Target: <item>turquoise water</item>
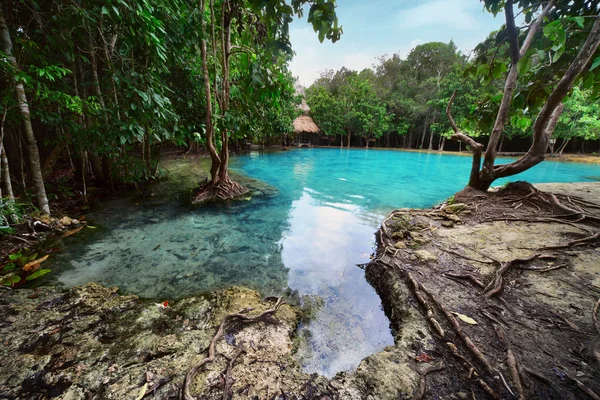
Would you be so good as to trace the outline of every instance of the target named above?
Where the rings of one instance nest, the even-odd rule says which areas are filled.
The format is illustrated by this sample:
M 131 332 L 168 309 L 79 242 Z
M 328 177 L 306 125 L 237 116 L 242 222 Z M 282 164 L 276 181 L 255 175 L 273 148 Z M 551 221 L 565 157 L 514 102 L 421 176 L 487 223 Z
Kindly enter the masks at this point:
M 183 201 L 205 176 L 206 162 L 193 159 L 174 160 L 167 163 L 168 179 L 154 186 L 152 196 L 146 198 L 130 197 L 103 202 L 87 217 L 96 229 L 85 229 L 80 233 L 62 241 L 63 251 L 54 254 L 47 263 L 55 271 L 54 279 L 67 287 L 92 281 L 119 286 L 124 292 L 152 298 L 171 299 L 235 285 L 244 285 L 258 289 L 265 295 L 286 293 L 316 307 L 310 320 L 301 324 L 298 334 L 301 338 L 297 356 L 306 371 L 331 376 L 338 372 L 355 368 L 362 358 L 394 343 L 378 296 L 365 280 L 363 270 L 356 265 L 369 261 L 374 245 L 374 233 L 386 213 L 398 207 L 426 207 L 442 201 L 463 187 L 470 171 L 470 157 L 412 152 L 352 149 L 295 149 L 284 152 L 256 153 L 232 158 L 231 167 L 236 179 L 255 189 L 252 200 L 190 209 Z M 518 177 L 533 182 L 563 182 L 586 181 L 600 175 L 600 166 L 569 163 L 545 162 Z M 250 181 L 247 176 L 265 183 Z

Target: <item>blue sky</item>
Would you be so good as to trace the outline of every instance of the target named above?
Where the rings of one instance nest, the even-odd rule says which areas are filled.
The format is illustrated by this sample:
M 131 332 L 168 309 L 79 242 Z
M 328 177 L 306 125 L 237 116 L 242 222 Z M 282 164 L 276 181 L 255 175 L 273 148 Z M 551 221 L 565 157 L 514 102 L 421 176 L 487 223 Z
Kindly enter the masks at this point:
M 380 55 L 399 53 L 403 59 L 416 45 L 432 41 L 446 42 L 453 40 L 463 53 L 468 53 L 492 31 L 498 29 L 504 22 L 502 13 L 495 17 L 483 10 L 483 4 L 478 0 L 348 0 L 337 0 L 337 12 L 339 21 L 344 30 L 341 40 L 334 44 L 329 42 L 319 43 L 317 35 L 306 21 L 306 12 L 303 20 L 296 20 L 292 23 L 290 32 L 292 45 L 296 55 L 290 65 L 293 75 L 297 77 L 302 85 L 309 86 L 319 75 L 321 71 L 328 69 L 337 70 L 343 66 L 357 70 L 372 66 Z

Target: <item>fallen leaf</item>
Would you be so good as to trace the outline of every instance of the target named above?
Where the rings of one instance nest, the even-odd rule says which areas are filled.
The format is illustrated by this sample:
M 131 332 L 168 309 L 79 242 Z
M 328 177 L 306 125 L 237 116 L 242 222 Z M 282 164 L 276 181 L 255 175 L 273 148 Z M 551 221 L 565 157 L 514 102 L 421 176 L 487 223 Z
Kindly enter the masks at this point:
M 144 396 L 148 387 L 148 383 L 145 383 L 141 389 L 137 397 L 136 396 L 136 400 L 139 400 L 143 399 Z
M 79 227 L 72 230 L 68 231 L 61 236 L 63 237 L 68 237 L 75 234 L 81 230 L 82 230 L 85 225 L 83 225 Z
M 415 357 L 415 360 L 418 362 L 426 363 L 432 361 L 433 359 L 432 357 L 425 353 L 421 353 Z
M 93 226 L 88 225 L 87 227 L 90 229 L 97 229 L 95 228 L 97 227 Z
M 478 324 L 477 321 L 476 321 L 470 317 L 466 316 L 466 315 L 455 312 L 451 312 L 464 322 L 468 323 L 469 324 L 474 325 Z
M 30 262 L 26 264 L 25 265 L 22 269 L 24 270 L 22 271 L 32 271 L 37 269 L 41 263 L 48 259 L 49 255 L 44 256 L 36 260 Z
M 47 274 L 51 272 L 51 270 L 49 269 L 41 269 L 28 276 L 27 276 L 26 280 L 29 281 L 36 279 Z

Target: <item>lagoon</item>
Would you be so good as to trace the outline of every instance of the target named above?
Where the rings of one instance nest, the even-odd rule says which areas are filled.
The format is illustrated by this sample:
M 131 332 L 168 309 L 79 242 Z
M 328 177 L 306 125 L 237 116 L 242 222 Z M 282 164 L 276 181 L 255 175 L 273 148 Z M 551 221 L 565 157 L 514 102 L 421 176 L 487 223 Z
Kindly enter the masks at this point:
M 206 159 L 177 159 L 166 162 L 166 178 L 151 187 L 151 196 L 142 197 L 134 195 L 103 202 L 95 206 L 87 217 L 94 229 L 84 229 L 80 234 L 61 240 L 62 251 L 53 255 L 47 263 L 54 270 L 53 281 L 68 287 L 93 281 L 120 287 L 123 292 L 160 300 L 181 298 L 235 285 L 242 285 L 257 289 L 264 295 L 286 295 L 292 301 L 311 306 L 310 318 L 299 325 L 297 358 L 306 372 L 316 372 L 330 377 L 341 371 L 353 370 L 363 358 L 394 343 L 379 297 L 367 282 L 359 265 L 368 262 L 374 249 L 374 233 L 382 219 L 394 208 L 433 206 L 465 186 L 470 168 L 471 157 L 434 153 L 363 149 L 315 148 L 273 152 L 255 152 L 231 158 L 232 177 L 255 188 L 255 193 L 244 200 L 195 208 L 187 207 L 185 200 L 207 173 Z M 546 161 L 511 180 L 526 180 L 533 183 L 591 181 L 600 176 L 600 165 Z

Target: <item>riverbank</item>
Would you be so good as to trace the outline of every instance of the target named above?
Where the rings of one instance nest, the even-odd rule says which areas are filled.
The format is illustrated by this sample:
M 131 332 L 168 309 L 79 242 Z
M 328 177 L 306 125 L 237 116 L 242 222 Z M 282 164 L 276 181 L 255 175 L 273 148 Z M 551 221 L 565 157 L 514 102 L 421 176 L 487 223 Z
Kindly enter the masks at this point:
M 409 322 L 418 321 L 428 324 L 427 332 L 434 339 L 431 348 L 415 348 L 416 357 L 423 361 L 421 390 L 443 397 L 459 391 L 480 398 L 532 398 L 575 399 L 600 393 L 600 327 L 594 326 L 600 293 L 598 234 L 598 200 L 600 196 L 600 184 L 586 183 L 536 185 L 542 192 L 518 182 L 493 193 L 462 191 L 438 208 L 423 210 L 398 209 L 386 219 L 378 233 L 379 243 L 377 256 L 367 267 L 367 277 L 380 295 L 395 332 L 402 333 Z
M 492 281 L 498 267 L 513 259 L 530 257 L 537 249 L 576 240 L 599 228 L 592 222 L 572 220 L 544 220 L 569 213 L 542 206 L 546 198 L 524 187 L 500 196 L 492 194 L 459 194 L 441 209 L 396 211 L 384 224 L 392 246 L 380 246 L 375 260 L 366 267 L 367 276 L 379 293 L 394 330 L 396 344 L 364 359 L 354 373 L 341 373 L 331 379 L 303 373 L 294 354 L 299 345 L 298 322 L 310 314 L 292 306 L 283 306 L 271 315 L 249 324 L 231 321 L 216 342 L 216 359 L 193 376 L 192 395 L 220 399 L 229 386 L 234 398 L 289 398 L 390 399 L 418 397 L 423 389 L 430 395 L 488 398 L 487 388 L 500 396 L 516 390 L 509 365 L 505 363 L 509 348 L 526 376 L 521 379 L 528 394 L 543 394 L 548 398 L 575 398 L 580 392 L 574 379 L 595 391 L 594 353 L 596 348 L 590 314 L 600 290 L 595 261 L 598 257 L 597 248 L 576 246 L 563 252 L 548 250 L 528 263 L 518 263 L 502 277 L 502 295 L 482 296 L 477 288 Z M 19 398 L 46 398 L 48 392 L 59 398 L 136 398 L 140 393 L 163 398 L 178 398 L 186 374 L 207 356 L 206 350 L 226 315 L 244 310 L 253 317 L 276 306 L 275 299 L 261 299 L 255 291 L 238 288 L 165 304 L 146 301 L 133 296 L 119 296 L 117 290 L 90 284 L 63 292 L 51 288 L 0 291 L 0 336 L 5 344 L 1 354 L 7 362 L 0 373 L 0 392 Z M 571 206 L 597 210 L 591 203 L 600 198 L 600 183 L 542 185 L 540 187 L 567 195 L 557 197 Z M 450 311 L 463 315 L 456 321 L 491 366 L 491 374 L 469 347 L 463 347 L 463 338 L 425 292 L 425 288 Z M 186 178 L 182 171 L 170 170 L 175 176 L 182 175 L 171 184 L 179 186 L 187 179 L 191 188 L 195 180 Z M 548 387 L 539 384 L 527 370 L 552 382 Z M 361 345 L 360 329 L 345 333 Z M 110 267 L 132 275 L 132 269 L 114 264 Z M 335 279 L 342 280 L 352 272 L 344 269 Z M 516 267 L 537 268 L 517 274 Z M 409 271 L 421 289 L 415 292 Z M 419 300 L 426 300 L 429 308 L 421 308 Z M 512 219 L 529 218 L 537 221 L 517 221 Z M 153 200 L 162 196 L 159 187 Z M 137 281 L 143 272 L 135 271 Z M 164 278 L 152 285 L 163 285 Z
M 253 290 L 236 287 L 201 297 L 190 297 L 174 303 L 156 303 L 118 294 L 118 290 L 91 283 L 64 292 L 47 287 L 30 290 L 3 290 L 0 294 L 0 355 L 4 361 L 0 373 L 0 391 L 4 398 L 81 400 L 90 398 L 139 399 L 146 397 L 177 400 L 185 387 L 194 398 L 220 399 L 227 393 L 226 398 L 293 399 L 345 399 L 390 398 L 390 394 L 410 394 L 416 385 L 417 379 L 414 362 L 403 356 L 410 349 L 400 344 L 365 359 L 356 372 L 349 374 L 341 373 L 332 380 L 313 374 L 303 373 L 293 355 L 295 330 L 302 313 L 298 307 L 285 304 L 274 298 L 262 298 Z M 206 360 L 212 352 L 214 359 Z

